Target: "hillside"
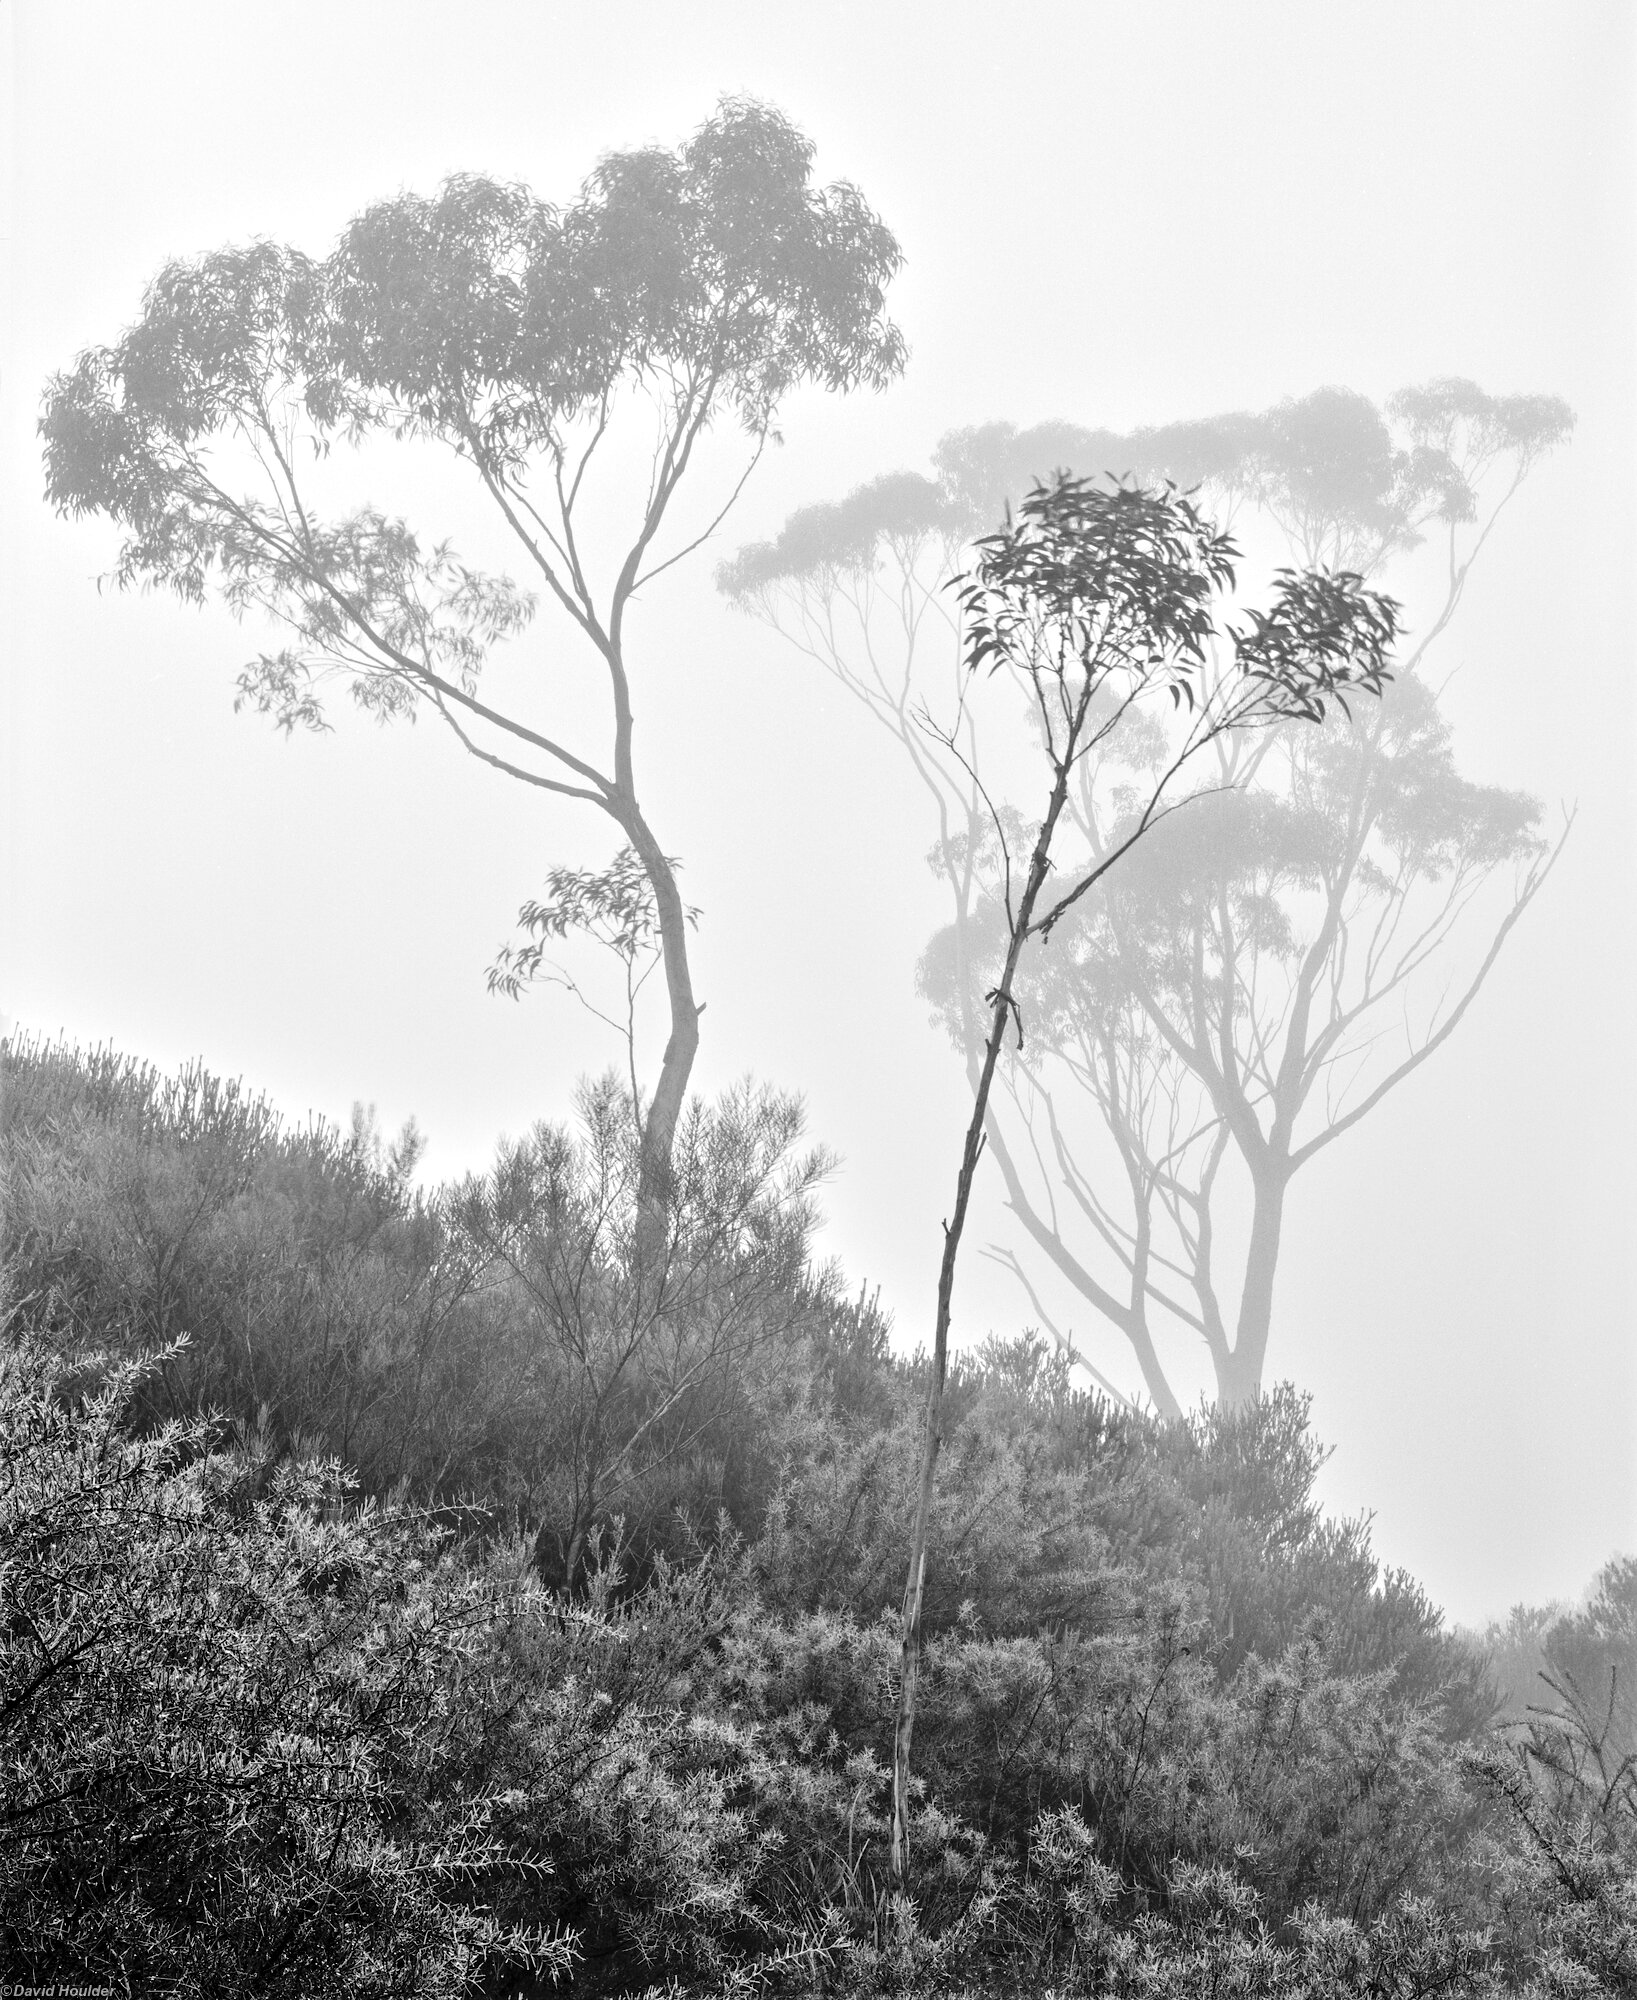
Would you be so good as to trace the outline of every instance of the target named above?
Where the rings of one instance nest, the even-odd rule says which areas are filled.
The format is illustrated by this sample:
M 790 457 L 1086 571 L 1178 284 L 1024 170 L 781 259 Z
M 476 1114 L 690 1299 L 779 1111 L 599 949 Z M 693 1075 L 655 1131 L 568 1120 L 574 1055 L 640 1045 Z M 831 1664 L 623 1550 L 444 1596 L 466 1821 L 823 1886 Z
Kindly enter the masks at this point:
M 897 1353 L 867 1289 L 811 1258 L 818 1173 L 793 1101 L 746 1088 L 684 1119 L 670 1237 L 658 1262 L 637 1253 L 638 1132 L 616 1082 L 584 1086 L 575 1123 L 503 1148 L 487 1176 L 417 1191 L 414 1139 L 300 1126 L 223 1079 L 17 1037 L 0 1046 L 6 1271 L 0 1583 L 0 1954 L 9 1975 L 201 1994 L 841 1991 L 1627 1994 L 1637 1990 L 1637 1786 L 1630 1669 L 1637 1664 L 1637 1563 L 1611 1563 L 1580 1614 L 1515 1616 L 1480 1645 L 1451 1631 L 1412 1577 L 1380 1568 L 1366 1521 L 1327 1519 L 1312 1496 L 1324 1452 L 1295 1389 L 1170 1426 L 1083 1392 L 1043 1341 L 1024 1330 L 959 1359 L 930 1540 L 912 1905 L 887 1893 L 885 1822 L 906 1520 L 917 1470 L 925 1358 Z

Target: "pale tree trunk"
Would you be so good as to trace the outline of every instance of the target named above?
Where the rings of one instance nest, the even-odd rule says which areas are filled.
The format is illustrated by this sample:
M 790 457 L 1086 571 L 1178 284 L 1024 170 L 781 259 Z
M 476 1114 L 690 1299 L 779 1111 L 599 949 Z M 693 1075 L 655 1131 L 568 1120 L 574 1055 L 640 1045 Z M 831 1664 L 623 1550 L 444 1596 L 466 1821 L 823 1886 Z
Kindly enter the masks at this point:
M 647 1254 L 657 1253 L 665 1242 L 673 1195 L 672 1161 L 675 1138 L 699 1044 L 701 1006 L 694 997 L 687 945 L 687 919 L 673 868 L 633 801 L 616 817 L 642 862 L 655 898 L 671 1026 L 657 1082 L 642 1123 L 639 1187 L 639 1240 Z
M 1286 1174 L 1270 1167 L 1256 1178 L 1250 1237 L 1233 1349 L 1217 1367 L 1218 1403 L 1229 1410 L 1242 1408 L 1259 1398 L 1272 1318 L 1273 1298 L 1288 1181 Z
M 1051 842 L 1064 805 L 1077 735 L 1086 704 L 1082 700 L 1036 841 L 1025 886 L 1012 927 L 1004 970 L 990 997 L 994 1007 L 963 1146 L 952 1216 L 945 1224 L 921 1464 L 901 1625 L 900 1689 L 894 1739 L 891 1878 L 899 1888 L 907 1887 L 909 1876 L 909 1777 L 920 1660 L 927 1535 L 936 1463 L 942 1441 L 942 1421 L 954 1276 L 960 1242 L 984 1138 L 990 1092 L 1004 1037 L 1017 1012 L 1011 990 L 1038 898 L 1047 876 Z

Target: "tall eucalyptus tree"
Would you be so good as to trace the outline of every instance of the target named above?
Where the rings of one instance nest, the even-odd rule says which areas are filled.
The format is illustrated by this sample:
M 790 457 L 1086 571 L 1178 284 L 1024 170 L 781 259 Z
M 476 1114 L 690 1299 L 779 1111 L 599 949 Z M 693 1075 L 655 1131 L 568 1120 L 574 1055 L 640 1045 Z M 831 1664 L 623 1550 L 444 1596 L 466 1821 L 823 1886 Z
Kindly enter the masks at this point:
M 256 658 L 239 675 L 240 699 L 288 730 L 325 727 L 321 684 L 339 678 L 378 720 L 431 712 L 466 751 L 509 778 L 606 813 L 641 867 L 663 960 L 671 1027 L 642 1136 L 644 1201 L 663 1205 L 673 1140 L 700 1034 L 676 869 L 641 802 L 627 621 L 638 593 L 712 534 L 765 450 L 782 397 L 804 381 L 839 392 L 892 379 L 904 361 L 903 339 L 885 314 L 884 288 L 901 261 L 896 241 L 851 185 L 811 185 L 812 146 L 783 116 L 752 102 L 730 100 L 680 149 L 609 154 L 570 205 L 558 209 L 517 185 L 458 175 L 431 198 L 401 194 L 360 214 L 324 261 L 265 241 L 166 266 L 149 288 L 136 323 L 113 346 L 92 348 L 50 385 L 41 422 L 50 499 L 66 514 L 107 514 L 125 533 L 114 575 L 120 584 L 157 584 L 286 627 L 292 642 Z M 423 440 L 453 455 L 597 670 L 607 723 L 599 743 L 572 742 L 543 661 L 528 699 L 504 708 L 485 698 L 483 675 L 496 648 L 524 632 L 537 600 L 507 576 L 480 571 L 370 504 L 327 516 L 336 449 L 382 438 Z M 646 482 L 621 495 L 628 516 L 611 562 L 598 565 L 587 526 L 588 498 L 616 431 L 647 423 Z M 673 506 L 708 429 L 736 419 L 745 447 L 711 507 L 677 534 Z M 624 896 L 629 870 L 614 867 L 607 895 Z

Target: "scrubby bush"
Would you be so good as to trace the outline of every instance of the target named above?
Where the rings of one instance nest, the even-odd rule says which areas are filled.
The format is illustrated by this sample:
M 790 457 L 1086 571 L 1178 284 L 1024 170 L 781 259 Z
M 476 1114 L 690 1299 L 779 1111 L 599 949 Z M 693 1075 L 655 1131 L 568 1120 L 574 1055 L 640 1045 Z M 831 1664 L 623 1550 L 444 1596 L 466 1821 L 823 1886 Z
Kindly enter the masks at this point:
M 540 1127 L 459 1188 L 413 1190 L 414 1135 L 387 1150 L 362 1115 L 349 1132 L 286 1128 L 268 1106 L 194 1068 L 174 1080 L 108 1054 L 8 1043 L 0 1129 L 10 1299 L 0 1392 L 0 1970 L 22 1979 L 120 1977 L 183 1993 L 739 1992 L 1181 1994 L 1561 1997 L 1637 1993 L 1637 1838 L 1631 1715 L 1637 1563 L 1611 1563 L 1583 1611 L 1514 1623 L 1547 1671 L 1532 1713 L 1496 1728 L 1503 1687 L 1405 1575 L 1380 1571 L 1364 1521 L 1330 1522 L 1313 1498 L 1323 1451 L 1293 1390 L 1170 1426 L 1082 1392 L 1039 1338 L 993 1339 L 951 1370 L 930 1547 L 909 1897 L 885 1867 L 900 1599 L 927 1360 L 894 1357 L 879 1307 L 811 1262 L 813 1156 L 791 1100 L 742 1087 L 682 1124 L 669 1238 L 637 1237 L 638 1109 L 611 1081 L 582 1092 L 576 1127 Z
M 1637 1757 L 1619 1742 L 1609 1708 L 1594 1710 L 1570 1693 L 1555 1710 L 1537 1711 L 1526 1725 L 1512 1729 L 1504 1743 L 1474 1752 L 1470 1763 L 1481 1784 L 1503 1808 L 1488 1910 L 1496 1924 L 1502 1963 L 1516 1990 L 1534 2000 L 1563 1995 L 1623 1996 L 1637 1993 Z M 1625 1566 L 1617 1561 L 1604 1574 L 1618 1592 Z
M 1213 1672 L 1200 1625 L 1137 1599 L 1108 1614 L 1105 1631 L 990 1638 L 969 1622 L 928 1642 L 917 1770 L 942 1816 L 915 1822 L 914 1847 L 935 1864 L 952 1827 L 981 1836 L 983 1855 L 995 1865 L 1024 1868 L 1041 1813 L 1072 1810 L 1101 1859 L 1121 1879 L 1127 1914 L 1164 1909 L 1175 1864 L 1233 1870 L 1277 1923 L 1316 1897 L 1336 1911 L 1370 1921 L 1400 1895 L 1445 1887 L 1449 1836 L 1468 1813 L 1459 1770 L 1423 1708 L 1394 1697 L 1386 1674 L 1361 1679 L 1336 1672 L 1316 1639 L 1300 1643 L 1271 1665 L 1254 1657 L 1226 1684 Z M 893 1625 L 820 1612 L 740 1629 L 723 1664 L 721 1685 L 760 1717 L 820 1713 L 843 1755 L 855 1760 L 882 1752 L 890 1737 L 898 1653 Z M 885 1851 L 873 1833 L 858 1840 L 859 1864 L 877 1892 L 884 1886 Z
M 821 1151 L 797 1154 L 803 1119 L 798 1101 L 746 1086 L 730 1091 L 711 1110 L 693 1102 L 676 1130 L 665 1238 L 638 1251 L 642 1127 L 629 1094 L 607 1078 L 580 1092 L 578 1131 L 541 1125 L 521 1144 L 504 1147 L 493 1172 L 454 1189 L 444 1207 L 446 1226 L 482 1267 L 474 1338 L 493 1386 L 484 1435 L 468 1461 L 483 1491 L 503 1495 L 540 1540 L 545 1574 L 571 1588 L 578 1584 L 592 1533 L 620 1517 L 627 1535 L 648 1551 L 665 1546 L 667 1521 L 755 1506 L 759 1468 L 754 1464 L 758 1397 L 798 1356 L 815 1301 L 807 1253 L 814 1223 L 810 1193 L 831 1164 Z
M 220 1410 L 272 1448 L 318 1450 L 346 1461 L 366 1492 L 481 1505 L 495 1525 L 532 1534 L 546 1575 L 578 1576 L 590 1535 L 622 1519 L 629 1556 L 687 1544 L 687 1522 L 759 1515 L 774 1482 L 780 1419 L 802 1381 L 806 1337 L 847 1316 L 832 1274 L 810 1268 L 811 1189 L 828 1164 L 821 1152 L 798 1153 L 802 1117 L 796 1100 L 743 1088 L 689 1111 L 677 1136 L 671 1232 L 657 1261 L 632 1262 L 641 1125 L 631 1099 L 607 1079 L 581 1092 L 577 1128 L 542 1127 L 501 1151 L 492 1173 L 423 1195 L 409 1186 L 418 1140 L 411 1129 L 385 1150 L 361 1114 L 348 1135 L 319 1123 L 291 1130 L 265 1102 L 192 1066 L 173 1079 L 112 1053 L 20 1040 L 0 1045 L 0 1180 L 10 1281 L 21 1321 L 45 1339 L 130 1353 L 188 1338 L 136 1391 L 138 1422 Z
M 1068 1992 L 1301 1994 L 1628 1993 L 1635 1962 L 1633 1774 L 1585 1719 L 1538 1720 L 1528 1739 L 1458 1758 L 1386 1669 L 1366 1678 L 1340 1671 L 1318 1635 L 1223 1678 L 1211 1658 L 1208 1623 L 1112 1574 L 1098 1629 L 994 1637 L 968 1611 L 929 1645 L 914 1905 L 893 1898 L 885 1871 L 894 1630 L 834 1608 L 779 1616 L 756 1599 L 753 1561 L 724 1545 L 681 1570 L 655 1555 L 638 1589 L 601 1545 L 576 1596 L 546 1590 L 522 1546 L 462 1545 L 414 1511 L 360 1502 L 336 1466 L 218 1449 L 198 1420 L 132 1437 L 119 1422 L 140 1377 L 129 1363 L 102 1374 L 13 1341 L 1 1380 L 0 1949 L 16 1977 L 138 1976 L 181 1993 L 455 1993 L 493 1990 L 503 1972 L 599 1994 L 650 1983 L 703 1994 L 746 1979 L 856 1989 L 1011 1991 L 1024 1973 Z M 1464 1866 L 1447 1852 L 1485 1796 L 1491 1819 Z
M 1331 1522 L 1312 1496 L 1326 1453 L 1310 1432 L 1308 1400 L 1283 1384 L 1241 1411 L 1206 1410 L 1173 1426 L 1074 1388 L 1066 1365 L 1035 1336 L 989 1341 L 953 1368 L 946 1400 L 947 1435 L 930 1525 L 925 1629 L 950 1630 L 966 1608 L 988 1634 L 1031 1634 L 1043 1628 L 1099 1631 L 1114 1604 L 1177 1599 L 1198 1623 L 1194 1641 L 1225 1681 L 1254 1657 L 1270 1661 L 1319 1631 L 1334 1672 L 1390 1675 L 1395 1696 L 1424 1704 L 1447 1740 L 1464 1740 L 1486 1727 L 1500 1704 L 1480 1659 L 1448 1630 L 1420 1587 L 1401 1572 L 1381 1572 L 1365 1521 Z M 763 1593 L 785 1609 L 843 1608 L 868 1619 L 896 1600 L 903 1587 L 903 1526 L 913 1487 L 922 1403 L 919 1356 L 888 1378 L 869 1411 L 836 1412 L 822 1386 L 784 1461 L 783 1476 L 762 1524 L 758 1553 Z
M 0 1045 L 0 1179 L 10 1284 L 21 1321 L 46 1338 L 134 1354 L 189 1339 L 134 1389 L 138 1421 L 222 1410 L 256 1426 L 279 1449 L 301 1440 L 347 1461 L 371 1490 L 384 1491 L 400 1478 L 422 1479 L 460 1425 L 461 1402 L 447 1350 L 478 1272 L 441 1227 L 434 1204 L 413 1198 L 407 1183 L 418 1142 L 410 1129 L 387 1154 L 360 1113 L 348 1135 L 319 1122 L 291 1129 L 264 1100 L 193 1065 L 172 1078 L 111 1052 L 16 1040 Z
M 1125 1899 L 1121 1878 L 1102 1861 L 1076 1815 L 1061 1809 L 1041 1816 L 1026 1877 L 1008 1901 L 1004 1922 L 1012 1954 L 1038 1981 L 1052 1976 L 1057 1992 L 1118 2000 L 1161 1995 L 1212 2000 L 1227 1993 L 1248 2000 L 1420 2000 L 1436 1994 L 1459 2000 L 1489 1992 L 1487 1938 L 1422 1900 L 1408 1899 L 1366 1924 L 1311 1903 L 1274 1927 L 1254 1890 L 1230 1867 L 1203 1868 L 1181 1860 L 1166 1875 L 1164 1911 L 1131 1918 L 1121 1914 Z
M 72 1393 L 56 1367 L 25 1343 L 0 1360 L 0 1774 L 0 1948 L 11 1974 L 33 1980 L 118 1978 L 150 1991 L 304 1995 L 342 1982 L 357 1995 L 464 1993 L 494 1957 L 566 1959 L 564 1944 L 505 1926 L 449 1888 L 529 1865 L 497 1843 L 488 1800 L 435 1816 L 426 1809 L 448 1756 L 449 1720 L 498 1610 L 486 1580 L 447 1559 L 414 1518 L 347 1510 L 347 1483 L 334 1464 L 261 1464 L 211 1453 L 202 1423 L 174 1421 L 137 1440 L 119 1427 L 143 1371 L 126 1362 L 100 1386 Z
M 337 1465 L 215 1451 L 204 1422 L 175 1420 L 140 1438 L 120 1428 L 145 1370 L 130 1361 L 82 1381 L 27 1340 L 8 1346 L 0 1386 L 0 1966 L 15 1979 L 113 1979 L 186 1995 L 449 1995 L 488 1990 L 506 1967 L 544 1983 L 572 1968 L 581 1991 L 620 1990 L 647 1971 L 696 1979 L 793 1955 L 775 1859 L 785 1826 L 841 1817 L 850 1779 L 791 1717 L 764 1731 L 715 1699 L 710 1661 L 736 1615 L 733 1571 L 707 1563 L 677 1574 L 660 1561 L 642 1592 L 624 1591 L 617 1561 L 598 1560 L 576 1601 L 546 1593 L 519 1547 L 464 1551 L 419 1513 L 361 1503 Z

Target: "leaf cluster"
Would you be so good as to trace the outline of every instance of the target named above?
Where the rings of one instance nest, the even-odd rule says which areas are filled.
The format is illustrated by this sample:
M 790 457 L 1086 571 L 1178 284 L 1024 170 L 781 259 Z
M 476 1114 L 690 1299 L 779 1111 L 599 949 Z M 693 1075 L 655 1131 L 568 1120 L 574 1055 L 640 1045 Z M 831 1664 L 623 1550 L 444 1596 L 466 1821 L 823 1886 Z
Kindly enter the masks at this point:
M 294 629 L 297 645 L 257 658 L 241 676 L 241 697 L 288 728 L 322 723 L 316 682 L 339 673 L 364 707 L 384 719 L 428 700 L 471 713 L 476 679 L 491 648 L 527 625 L 535 600 L 504 576 L 479 572 L 371 506 L 326 523 L 312 498 L 312 462 L 374 436 L 431 438 L 467 462 L 560 605 L 596 645 L 617 655 L 620 607 L 702 431 L 731 412 L 761 448 L 782 397 L 804 381 L 839 391 L 892 379 L 905 350 L 883 300 L 902 253 L 853 186 L 811 184 L 813 145 L 776 111 L 748 99 L 727 99 L 683 147 L 609 154 L 569 205 L 558 209 L 516 185 L 460 174 L 430 198 L 406 193 L 365 210 L 325 260 L 265 241 L 167 265 L 147 290 L 138 320 L 115 344 L 89 349 L 49 384 L 40 421 L 48 499 L 64 514 L 105 514 L 123 533 L 114 575 L 121 584 L 162 585 L 197 603 L 216 585 L 235 612 L 261 611 Z M 621 395 L 658 407 L 661 438 L 635 541 L 608 608 L 598 611 L 572 520 L 588 463 Z M 556 747 L 524 730 L 518 740 L 557 757 Z M 590 769 L 571 755 L 557 758 L 583 781 Z
M 555 868 L 547 874 L 547 898 L 527 900 L 519 909 L 518 924 L 529 936 L 528 943 L 503 947 L 488 975 L 489 990 L 514 997 L 542 972 L 550 944 L 577 932 L 591 936 L 632 970 L 639 959 L 656 955 L 660 948 L 659 916 L 650 879 L 641 858 L 627 845 L 601 872 Z M 697 923 L 698 911 L 690 907 L 684 912 L 690 923 Z M 674 857 L 666 857 L 673 873 L 681 866 Z
M 971 569 L 958 585 L 969 671 L 1005 666 L 1061 678 L 1071 670 L 1116 688 L 1162 686 L 1177 706 L 1204 707 L 1207 647 L 1217 630 L 1213 601 L 1234 586 L 1236 544 L 1170 483 L 1152 490 L 1123 482 L 1115 486 L 1062 472 L 1048 485 L 1035 485 L 1000 531 L 977 540 Z M 1327 702 L 1356 687 L 1377 695 L 1389 676 L 1388 658 L 1398 630 L 1397 607 L 1356 575 L 1278 571 L 1272 609 L 1250 612 L 1248 629 L 1231 632 L 1235 667 L 1248 690 L 1233 703 L 1233 721 L 1323 720 Z
M 1068 659 L 1087 673 L 1104 664 L 1139 675 L 1169 668 L 1180 676 L 1203 660 L 1212 597 L 1233 585 L 1232 539 L 1213 528 L 1189 499 L 1170 487 L 1155 491 L 1122 483 L 1111 490 L 1096 481 L 1060 473 L 1049 485 L 1035 485 L 1002 529 L 977 541 L 972 572 L 956 591 L 966 617 L 966 663 L 972 672 L 1021 660 Z

